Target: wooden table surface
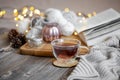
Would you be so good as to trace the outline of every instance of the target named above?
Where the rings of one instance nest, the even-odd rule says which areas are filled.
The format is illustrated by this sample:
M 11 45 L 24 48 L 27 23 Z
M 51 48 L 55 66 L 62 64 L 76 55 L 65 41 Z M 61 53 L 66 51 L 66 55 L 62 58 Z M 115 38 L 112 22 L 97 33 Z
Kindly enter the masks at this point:
M 51 57 L 38 57 L 27 55 L 23 55 L 19 54 L 19 50 L 15 50 L 8 52 L 4 52 L 0 53 L 0 80 L 66 80 L 68 76 L 69 76 L 71 72 L 74 68 L 75 67 L 69 68 L 62 68 L 56 67 L 52 65 L 52 61 L 55 59 Z

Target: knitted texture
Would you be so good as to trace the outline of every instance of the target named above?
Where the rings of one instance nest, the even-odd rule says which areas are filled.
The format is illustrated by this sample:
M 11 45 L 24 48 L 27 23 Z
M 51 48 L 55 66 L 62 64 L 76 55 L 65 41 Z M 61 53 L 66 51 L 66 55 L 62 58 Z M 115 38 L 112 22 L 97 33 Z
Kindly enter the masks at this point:
M 92 47 L 89 53 L 90 54 L 88 54 L 81 56 L 81 58 L 78 64 L 75 68 L 71 74 L 68 78 L 68 80 L 120 80 L 120 38 L 117 36 L 113 36 L 115 37 L 112 37 L 103 42 L 104 43 L 98 44 Z

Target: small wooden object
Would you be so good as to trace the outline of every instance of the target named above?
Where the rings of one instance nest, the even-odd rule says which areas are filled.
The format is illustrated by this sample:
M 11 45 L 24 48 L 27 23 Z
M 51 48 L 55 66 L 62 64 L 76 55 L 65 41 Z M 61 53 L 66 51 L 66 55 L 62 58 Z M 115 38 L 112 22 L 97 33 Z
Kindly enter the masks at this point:
M 57 66 L 58 67 L 72 67 L 77 65 L 78 63 L 78 61 L 76 60 L 71 61 L 66 63 L 65 62 L 61 62 L 57 60 L 55 60 L 54 62 L 53 60 L 53 65 Z

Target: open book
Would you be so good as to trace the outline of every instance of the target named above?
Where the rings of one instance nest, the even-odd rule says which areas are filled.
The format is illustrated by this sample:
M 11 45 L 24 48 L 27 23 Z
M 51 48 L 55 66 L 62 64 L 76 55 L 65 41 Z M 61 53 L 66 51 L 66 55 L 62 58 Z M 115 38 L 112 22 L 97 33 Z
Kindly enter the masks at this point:
M 119 34 L 120 34 L 120 13 L 119 13 L 113 9 L 109 9 L 104 11 L 100 13 L 99 13 L 95 16 L 91 18 L 87 19 L 86 26 L 87 27 L 81 26 L 80 28 L 76 28 L 76 30 L 79 34 L 79 35 L 83 42 L 85 42 L 88 46 L 92 46 L 102 41 L 108 37 L 112 35 Z

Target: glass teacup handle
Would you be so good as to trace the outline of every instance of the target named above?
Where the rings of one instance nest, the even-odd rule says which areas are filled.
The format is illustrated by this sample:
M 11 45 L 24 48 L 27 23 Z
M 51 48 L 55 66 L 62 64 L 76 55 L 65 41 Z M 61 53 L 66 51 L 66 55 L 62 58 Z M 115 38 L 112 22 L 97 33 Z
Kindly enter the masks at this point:
M 89 48 L 85 46 L 79 46 L 79 48 L 78 52 L 76 56 L 76 58 L 80 58 L 80 56 L 84 54 L 89 52 Z M 80 51 L 82 48 L 88 50 L 86 51 L 85 52 L 85 53 L 80 52 Z

